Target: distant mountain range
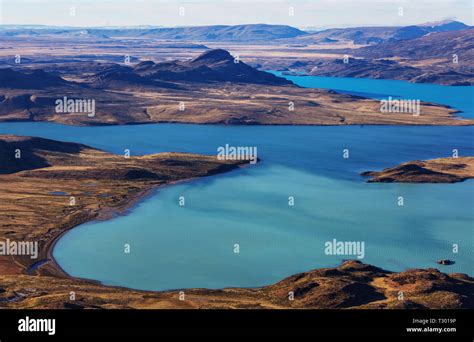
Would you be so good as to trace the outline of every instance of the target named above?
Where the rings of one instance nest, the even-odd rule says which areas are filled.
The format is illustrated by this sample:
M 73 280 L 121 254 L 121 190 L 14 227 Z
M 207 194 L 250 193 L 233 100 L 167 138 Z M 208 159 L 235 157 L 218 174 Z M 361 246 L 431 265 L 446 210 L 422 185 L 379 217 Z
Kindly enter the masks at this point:
M 166 40 L 212 41 L 261 41 L 277 39 L 292 38 L 307 34 L 307 33 L 291 26 L 283 25 L 251 24 L 246 25 L 239 25 L 229 26 L 225 25 L 180 27 L 170 28 L 157 27 L 117 28 L 90 28 L 52 27 L 46 26 L 44 27 L 0 26 L 0 36 L 18 37 L 31 36 L 81 37 L 86 38 L 90 37 L 99 38 L 121 38 L 125 37 L 134 38 L 150 38 Z
M 173 82 L 235 82 L 272 85 L 284 84 L 280 80 L 251 68 L 246 63 L 234 63 L 233 57 L 223 50 L 210 50 L 216 47 L 240 53 L 251 66 L 265 70 L 277 70 L 289 73 L 324 76 L 360 77 L 407 80 L 413 82 L 425 82 L 449 85 L 474 85 L 474 28 L 457 21 L 444 21 L 401 27 L 365 27 L 330 29 L 313 33 L 309 33 L 290 26 L 259 24 L 227 26 L 223 25 L 211 26 L 165 28 L 144 26 L 138 27 L 102 27 L 88 28 L 33 26 L 0 26 L 0 37 L 4 42 L 5 49 L 0 51 L 0 63 L 17 68 L 9 51 L 24 43 L 29 49 L 22 57 L 22 64 L 29 64 L 67 79 L 82 78 L 81 74 L 86 74 L 96 86 L 121 87 L 125 85 L 174 88 Z M 123 56 L 132 52 L 131 61 L 134 67 L 116 63 L 123 61 Z M 197 53 L 208 50 L 209 54 L 196 57 Z M 345 55 L 350 56 L 349 63 L 342 63 Z M 52 80 L 45 79 L 43 86 Z M 16 82 L 24 82 L 20 76 Z M 456 57 L 460 63 L 452 62 Z M 63 50 L 55 56 L 57 50 Z
M 376 45 L 346 50 L 347 54 L 354 57 L 349 58 L 345 64 L 342 58 L 330 59 L 316 59 L 308 61 L 298 61 L 288 66 L 287 70 L 297 71 L 319 76 L 344 77 L 351 77 L 407 80 L 419 83 L 433 83 L 449 85 L 474 85 L 474 28 L 460 30 L 433 32 L 417 38 L 394 41 L 390 40 Z
M 237 41 L 241 42 L 258 41 L 266 41 L 270 44 L 272 40 L 291 39 L 298 38 L 296 41 L 316 43 L 328 43 L 342 41 L 351 41 L 357 44 L 378 44 L 382 42 L 404 40 L 418 38 L 433 32 L 457 31 L 470 27 L 458 21 L 444 21 L 442 22 L 430 23 L 400 27 L 393 26 L 389 27 L 369 27 L 335 28 L 313 33 L 304 31 L 297 28 L 285 25 L 251 24 L 230 26 L 226 25 L 175 27 L 170 28 L 145 26 L 131 27 L 94 27 L 88 28 L 70 27 L 34 26 L 22 26 L 10 25 L 0 26 L 0 36 L 15 37 L 22 37 L 29 36 L 34 37 L 45 36 L 107 39 L 108 38 L 151 38 L 165 40 L 208 41 Z
M 298 37 L 297 41 L 308 43 L 321 43 L 350 42 L 359 45 L 373 45 L 382 43 L 415 39 L 436 32 L 446 32 L 462 30 L 469 28 L 469 26 L 457 21 L 442 21 L 444 22 L 430 23 L 400 27 L 393 26 L 383 27 L 368 27 L 338 28 L 330 29 Z
M 357 55 L 360 56 L 374 58 L 384 58 L 396 56 L 403 58 L 423 59 L 432 58 L 452 58 L 451 54 L 457 53 L 459 57 L 464 63 L 469 62 L 472 66 L 474 62 L 474 28 L 457 30 L 432 33 L 419 37 L 408 40 L 398 41 L 389 41 L 377 46 L 373 46 L 357 49 Z

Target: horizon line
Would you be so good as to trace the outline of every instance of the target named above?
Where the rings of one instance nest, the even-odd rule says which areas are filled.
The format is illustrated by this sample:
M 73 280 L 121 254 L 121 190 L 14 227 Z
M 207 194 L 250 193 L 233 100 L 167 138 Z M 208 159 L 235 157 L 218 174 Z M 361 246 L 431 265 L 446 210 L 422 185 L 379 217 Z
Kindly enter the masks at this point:
M 239 24 L 223 24 L 201 25 L 191 25 L 169 26 L 164 26 L 147 24 L 139 25 L 100 25 L 86 26 L 64 25 L 33 24 L 0 24 L 0 27 L 27 27 L 50 28 L 84 29 L 117 29 L 126 28 L 130 29 L 151 28 L 181 28 L 204 27 L 211 27 L 222 26 L 226 27 L 245 26 L 257 25 L 276 26 L 284 26 L 298 29 L 302 31 L 306 29 L 316 29 L 316 31 L 321 31 L 331 29 L 344 29 L 355 28 L 378 27 L 402 27 L 426 25 L 432 23 L 432 24 L 447 22 L 459 22 L 471 28 L 474 27 L 458 20 L 440 20 L 442 21 L 424 22 L 415 24 L 401 25 L 371 25 L 345 26 L 338 26 L 322 27 L 318 28 L 317 26 L 294 26 L 286 24 L 273 24 L 261 23 Z

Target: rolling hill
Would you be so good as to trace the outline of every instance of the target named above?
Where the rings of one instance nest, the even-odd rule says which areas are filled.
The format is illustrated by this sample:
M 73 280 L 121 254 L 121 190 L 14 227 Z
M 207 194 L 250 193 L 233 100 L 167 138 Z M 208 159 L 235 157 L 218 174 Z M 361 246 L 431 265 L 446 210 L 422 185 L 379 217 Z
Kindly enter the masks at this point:
M 130 37 L 141 38 L 149 38 L 165 40 L 210 41 L 270 41 L 275 39 L 290 38 L 305 35 L 307 33 L 291 26 L 283 25 L 253 24 L 235 25 L 231 26 L 227 25 L 200 26 L 178 27 L 167 28 L 159 27 L 113 28 L 101 27 L 93 28 L 51 27 L 47 26 L 43 27 L 0 26 L 0 36 L 12 37 L 23 36 L 37 37 L 42 36 L 85 38 L 102 38 L 100 39 Z
M 444 22 L 430 23 L 400 27 L 393 26 L 381 27 L 362 27 L 340 28 L 334 28 L 325 30 L 311 34 L 297 37 L 296 40 L 307 43 L 323 43 L 346 42 L 351 42 L 357 45 L 375 45 L 388 42 L 393 42 L 404 41 L 419 38 L 427 35 L 431 33 L 442 32 L 450 32 L 462 30 L 470 28 L 463 23 L 455 21 L 442 21 Z

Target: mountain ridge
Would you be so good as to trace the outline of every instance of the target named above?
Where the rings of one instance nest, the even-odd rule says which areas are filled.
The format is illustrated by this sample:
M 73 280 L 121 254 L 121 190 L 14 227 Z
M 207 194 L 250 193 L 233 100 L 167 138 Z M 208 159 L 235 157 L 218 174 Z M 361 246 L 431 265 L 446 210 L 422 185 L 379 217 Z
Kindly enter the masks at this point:
M 92 27 L 79 27 L 75 28 L 69 27 L 64 28 L 47 26 L 39 28 L 31 27 L 0 27 L 0 36 L 6 36 L 13 37 L 22 35 L 39 36 L 62 36 L 106 38 L 125 37 L 150 38 L 168 40 L 180 40 L 235 41 L 257 41 L 273 39 L 293 38 L 307 33 L 294 27 L 286 25 L 254 24 L 244 24 L 242 25 L 221 25 L 199 26 L 166 27 L 114 28 Z
M 146 84 L 153 84 L 153 82 L 159 82 L 163 85 L 167 82 L 196 82 L 200 83 L 221 82 L 229 82 L 272 85 L 292 85 L 293 83 L 285 79 L 263 71 L 260 71 L 233 57 L 228 51 L 221 49 L 213 49 L 207 51 L 192 59 L 184 61 L 170 61 L 158 63 L 151 61 L 143 61 L 134 66 L 128 68 L 124 67 L 116 67 L 116 73 L 112 75 L 117 78 L 129 76 L 131 81 Z M 103 81 L 107 82 L 111 75 L 103 72 L 95 77 L 98 77 Z
M 459 21 L 447 21 L 436 25 L 433 23 L 424 23 L 415 25 L 399 26 L 370 26 L 339 28 L 332 28 L 320 31 L 299 37 L 295 37 L 297 41 L 302 41 L 316 43 L 322 43 L 344 41 L 350 41 L 357 45 L 376 45 L 387 42 L 394 42 L 414 39 L 422 37 L 430 33 L 445 32 L 450 32 L 473 28 Z

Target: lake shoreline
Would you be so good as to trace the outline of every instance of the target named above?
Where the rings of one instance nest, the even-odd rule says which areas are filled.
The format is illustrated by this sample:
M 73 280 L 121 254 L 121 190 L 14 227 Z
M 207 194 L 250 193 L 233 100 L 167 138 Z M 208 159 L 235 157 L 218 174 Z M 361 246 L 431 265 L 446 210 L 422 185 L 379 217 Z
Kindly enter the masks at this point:
M 386 276 L 400 277 L 405 274 L 416 279 L 416 283 L 422 280 L 425 274 L 433 274 L 435 278 L 444 277 L 443 273 L 429 269 L 407 270 L 396 273 L 385 271 L 376 267 L 352 261 L 348 261 L 335 268 L 319 268 L 299 274 L 291 275 L 284 279 L 266 286 L 244 287 L 227 287 L 216 289 L 207 289 L 192 287 L 163 290 L 140 290 L 125 286 L 107 285 L 98 280 L 71 276 L 60 267 L 53 254 L 55 245 L 64 234 L 84 223 L 112 219 L 118 215 L 124 215 L 132 211 L 134 207 L 165 187 L 181 183 L 195 181 L 199 176 L 184 179 L 151 186 L 138 192 L 130 194 L 126 201 L 114 208 L 102 207 L 96 215 L 92 215 L 87 211 L 81 216 L 81 220 L 77 220 L 57 235 L 53 237 L 47 247 L 47 257 L 51 260 L 32 271 L 37 276 L 29 276 L 34 282 L 30 285 L 36 288 L 41 288 L 43 282 L 54 284 L 59 284 L 57 289 L 52 285 L 51 291 L 59 291 L 65 283 L 69 286 L 80 286 L 79 290 L 93 288 L 94 296 L 104 292 L 108 295 L 117 294 L 121 296 L 128 294 L 135 296 L 149 296 L 151 299 L 135 299 L 136 303 L 134 307 L 146 308 L 147 302 L 151 302 L 155 305 L 163 305 L 167 308 L 197 308 L 202 307 L 201 301 L 205 302 L 206 307 L 217 307 L 212 302 L 215 295 L 219 299 L 220 307 L 231 308 L 247 307 L 254 308 L 262 305 L 273 308 L 290 308 L 294 306 L 278 297 L 282 295 L 278 289 L 282 286 L 292 289 L 303 273 L 310 283 L 306 286 L 311 286 L 315 279 L 325 279 L 330 275 L 335 283 L 354 282 L 355 286 L 366 287 L 365 283 L 360 283 L 358 272 L 368 274 L 379 283 Z M 182 290 L 191 295 L 191 303 L 184 304 L 175 299 L 178 290 Z M 467 274 L 462 275 L 452 275 L 450 279 L 463 284 L 471 282 L 471 278 Z M 315 307 L 310 303 L 306 303 L 304 298 L 313 295 L 311 290 L 302 300 L 295 303 L 294 307 Z M 27 280 L 21 274 L 16 277 L 18 285 Z M 235 167 L 234 171 L 250 165 L 246 163 Z M 376 291 L 382 291 L 387 285 L 379 284 Z M 372 299 L 379 299 L 384 303 L 384 298 L 376 294 Z M 443 280 L 439 281 L 449 290 L 449 284 Z M 435 307 L 436 303 L 430 301 L 427 307 Z M 336 296 L 345 296 L 343 289 Z M 329 307 L 334 304 L 327 303 L 322 307 Z M 2 282 L 10 278 L 1 276 Z M 357 291 L 353 294 L 358 296 L 362 294 Z M 123 303 L 120 307 L 125 307 L 129 304 Z M 372 305 L 382 305 L 375 301 Z M 19 305 L 26 299 L 22 298 Z M 339 272 L 346 274 L 338 276 Z M 17 304 L 13 301 L 11 307 Z M 389 309 L 395 304 L 389 304 Z M 391 298 L 387 292 L 387 298 Z M 350 303 L 350 307 L 356 305 Z M 93 298 L 88 301 L 94 302 Z M 332 291 L 337 291 L 337 287 Z
M 421 123 L 401 121 L 402 122 L 375 122 L 371 121 L 353 122 L 348 122 L 342 121 L 339 123 L 296 123 L 250 122 L 225 123 L 209 121 L 210 122 L 168 120 L 148 121 L 124 122 L 116 122 L 112 123 L 102 122 L 93 122 L 89 123 L 81 122 L 69 122 L 42 120 L 16 119 L 0 120 L 0 124 L 17 123 L 51 123 L 68 126 L 77 127 L 103 127 L 130 126 L 162 124 L 198 125 L 207 126 L 217 126 L 230 127 L 235 126 L 246 127 L 253 126 L 286 127 L 329 127 L 352 126 L 392 126 L 401 127 L 405 126 L 410 127 L 431 127 L 435 126 L 450 127 L 459 127 L 474 126 L 474 119 L 461 115 L 465 112 L 448 105 L 428 103 L 427 106 L 436 106 L 440 108 L 444 108 L 449 111 L 449 115 L 440 119 L 442 122 L 421 122 Z M 371 98 L 350 95 L 351 96 L 360 98 L 362 100 L 370 100 Z M 335 92 L 342 95 L 349 95 L 343 92 Z M 389 117 L 391 114 L 384 114 Z M 395 121 L 401 118 L 394 118 Z M 397 112 L 392 114 L 399 115 Z
M 391 134 L 398 136 L 401 134 L 396 132 L 401 128 L 398 126 L 387 126 L 382 130 L 383 133 L 379 136 L 382 137 L 386 136 L 385 132 L 390 131 L 394 132 Z M 340 134 L 345 136 L 350 131 L 356 132 L 354 136 L 359 134 L 359 128 L 345 127 L 347 128 L 342 128 L 338 129 L 334 128 L 334 130 L 340 131 Z M 133 208 L 133 203 L 142 202 L 140 201 L 153 193 L 136 194 L 137 198 L 133 200 L 128 208 Z M 80 222 L 75 223 L 75 226 L 82 223 L 93 220 L 101 220 L 101 217 L 95 216 L 91 218 L 87 217 L 83 217 Z M 236 135 L 240 136 L 242 132 L 246 131 L 246 128 L 234 128 L 228 130 L 236 133 Z M 191 126 L 189 125 L 177 125 L 176 129 L 183 132 L 183 134 L 187 134 L 188 131 L 185 126 Z M 202 153 L 207 154 L 212 153 L 205 148 L 203 149 L 199 148 L 198 150 L 192 150 L 189 152 L 198 153 Z M 82 141 L 73 135 L 72 134 L 68 140 L 78 141 L 82 143 L 86 143 L 83 139 Z M 447 127 L 446 129 L 449 129 L 448 134 L 451 135 L 456 133 L 460 128 L 456 129 Z M 169 131 L 169 126 L 164 126 L 158 130 L 158 134 L 163 131 Z M 143 153 L 145 154 L 152 153 L 153 149 L 142 151 L 137 151 L 139 155 Z M 411 158 L 407 158 L 409 159 L 404 159 L 398 160 L 393 164 L 386 163 L 386 166 L 395 165 L 399 162 L 406 160 L 411 160 Z M 462 129 L 463 135 L 470 134 L 471 128 Z M 259 132 L 262 131 L 266 131 L 273 132 L 269 126 L 267 130 L 263 128 L 259 128 L 255 131 Z M 305 128 L 301 128 L 301 131 L 305 131 L 312 132 L 314 129 Z M 412 126 L 404 126 L 410 128 L 410 131 L 417 132 L 417 128 L 412 128 Z M 122 212 L 119 209 L 119 214 L 123 214 L 124 211 L 127 211 L 127 207 L 124 207 Z M 40 125 L 34 125 L 33 129 L 39 129 Z M 113 210 L 109 214 L 109 218 L 114 216 Z M 467 150 L 461 148 L 461 152 L 462 151 L 467 153 Z M 326 128 L 320 128 L 318 131 L 326 130 Z M 99 144 L 93 144 L 93 146 L 102 146 Z M 215 126 L 215 128 L 221 130 L 220 125 L 219 127 Z M 393 270 L 402 270 L 400 269 L 387 268 Z M 221 128 L 226 132 L 227 132 L 227 128 Z M 63 125 L 59 125 L 54 128 L 59 128 Z M 437 260 L 438 255 L 432 260 Z M 365 167 L 360 171 L 367 170 Z M 105 213 L 100 215 L 106 217 Z M 157 129 L 160 125 L 156 125 Z M 44 257 L 48 258 L 48 254 Z M 374 263 L 377 265 L 384 265 L 380 264 Z M 107 150 L 112 151 L 111 148 Z M 421 128 L 420 131 L 424 131 Z M 435 132 L 439 132 L 436 129 Z M 89 133 L 85 136 L 87 136 L 91 133 Z M 66 140 L 63 137 L 62 140 Z M 345 145 L 341 145 L 342 148 Z M 174 148 L 172 146 L 168 148 Z M 179 148 L 178 146 L 178 150 L 182 150 Z M 423 149 L 427 149 L 425 146 Z M 115 153 L 119 153 L 116 150 Z M 419 265 L 423 267 L 425 265 Z M 252 132 L 255 130 L 250 130 Z M 455 144 L 451 146 L 456 146 Z M 206 130 L 205 132 L 207 132 L 207 128 Z M 206 145 L 200 144 L 204 146 Z M 132 150 L 136 150 L 132 148 Z M 214 129 L 210 130 L 213 131 Z M 347 136 L 351 137 L 350 135 Z M 387 267 L 386 265 L 383 266 Z M 52 124 L 55 125 L 57 124 Z M 165 186 L 167 185 L 162 185 Z M 152 191 L 154 190 L 149 190 Z
M 135 193 L 131 193 L 124 203 L 116 207 L 102 207 L 99 212 L 92 215 L 89 211 L 84 211 L 79 220 L 67 227 L 52 239 L 50 243 L 46 246 L 46 258 L 50 259 L 46 264 L 42 264 L 32 272 L 42 277 L 37 281 L 42 281 L 42 279 L 49 279 L 45 276 L 51 275 L 58 279 L 77 282 L 79 284 L 94 284 L 98 286 L 98 291 L 105 291 L 117 289 L 126 293 L 129 291 L 133 291 L 150 294 L 150 296 L 167 296 L 173 292 L 182 289 L 168 290 L 136 290 L 132 287 L 123 286 L 105 285 L 101 281 L 88 278 L 75 277 L 68 274 L 58 263 L 53 255 L 56 244 L 66 233 L 86 223 L 103 221 L 112 219 L 118 216 L 127 215 L 131 212 L 139 205 L 165 187 L 179 183 L 190 182 L 201 177 L 191 177 L 193 178 L 184 179 L 163 184 L 155 184 L 148 188 Z M 474 120 L 468 118 L 465 121 L 463 117 L 457 117 L 456 114 L 460 114 L 464 111 L 456 111 L 454 107 L 446 105 L 441 105 L 448 109 L 452 109 L 452 118 L 459 119 L 457 123 L 452 125 L 432 124 L 389 124 L 385 123 L 377 124 L 366 124 L 360 123 L 346 124 L 262 124 L 260 123 L 242 124 L 203 123 L 185 122 L 165 121 L 161 122 L 147 122 L 125 123 L 123 126 L 170 124 L 189 126 L 211 126 L 224 127 L 262 126 L 273 127 L 277 126 L 284 127 L 299 127 L 297 126 L 313 127 L 317 126 L 324 127 L 357 126 L 386 127 L 397 128 L 406 127 L 415 129 L 415 127 L 460 127 L 473 126 Z M 221 286 L 218 290 L 208 289 L 198 289 L 195 287 L 186 287 L 186 293 L 191 292 L 197 292 L 201 291 L 203 295 L 208 296 L 214 293 L 222 291 L 226 291 L 227 288 Z M 93 127 L 98 126 L 107 127 L 118 126 L 123 124 L 85 125 L 71 125 L 70 123 L 56 122 L 27 121 L 31 123 L 47 123 L 70 126 L 78 126 Z M 262 288 L 276 286 L 275 285 L 250 287 L 239 287 L 231 288 L 238 292 L 256 290 Z M 433 259 L 433 266 L 443 270 L 444 266 L 435 266 L 436 259 Z M 395 274 L 402 274 L 408 272 L 408 267 Z M 226 297 L 225 301 L 229 300 L 233 294 L 230 294 L 228 298 Z M 319 268 L 315 271 L 320 271 L 324 268 Z M 204 148 L 205 144 L 198 145 Z M 428 270 L 424 265 L 422 269 Z M 76 141 L 72 136 L 70 139 Z M 177 308 L 180 305 L 175 303 Z M 384 269 L 392 269 L 390 268 L 384 267 Z M 22 123 L 26 120 L 20 120 Z M 378 265 L 382 264 L 374 263 Z
M 254 290 L 274 285 L 273 283 L 246 287 L 238 286 L 232 286 L 220 288 L 208 288 L 180 287 L 161 290 L 152 290 L 116 285 L 108 285 L 99 280 L 74 276 L 66 272 L 58 263 L 53 254 L 56 243 L 67 233 L 71 230 L 80 226 L 86 223 L 91 223 L 113 219 L 118 216 L 127 215 L 131 213 L 139 204 L 156 195 L 159 191 L 171 186 L 186 183 L 190 183 L 203 177 L 196 177 L 192 178 L 186 179 L 171 182 L 161 185 L 154 186 L 144 190 L 130 198 L 130 200 L 119 208 L 106 208 L 102 211 L 96 217 L 77 224 L 64 231 L 55 238 L 49 246 L 47 251 L 47 255 L 50 261 L 49 266 L 54 268 L 62 278 L 73 280 L 90 282 L 108 288 L 138 291 L 148 293 L 168 293 L 183 290 L 195 290 L 199 289 L 205 291 L 216 291 L 230 289 Z M 409 267 L 401 271 L 393 271 L 387 270 L 387 272 L 394 273 L 401 273 L 413 270 L 413 268 Z M 311 271 L 331 268 L 331 265 L 311 270 Z M 245 164 L 232 171 L 234 172 L 244 167 L 250 166 L 250 164 Z M 457 272 L 453 274 L 461 274 L 470 277 L 469 273 Z M 286 276 L 289 277 L 295 276 L 293 273 Z M 433 262 L 433 268 L 435 268 L 435 259 Z M 416 183 L 427 183 L 421 181 Z
M 143 190 L 136 194 L 133 194 L 127 202 L 117 208 L 111 208 L 107 207 L 100 211 L 97 216 L 85 220 L 69 227 L 53 238 L 46 248 L 46 254 L 49 261 L 47 264 L 55 270 L 60 276 L 71 279 L 90 281 L 105 286 L 109 286 L 102 283 L 101 281 L 92 279 L 77 277 L 71 275 L 62 268 L 54 257 L 54 248 L 58 241 L 66 234 L 73 229 L 78 227 L 86 223 L 90 223 L 102 221 L 110 220 L 116 217 L 129 214 L 133 209 L 144 201 L 156 194 L 156 192 L 170 186 L 191 182 L 203 177 L 193 177 L 185 179 L 173 181 L 160 185 L 155 185 Z M 236 171 L 240 168 L 251 166 L 251 163 L 242 165 L 231 171 Z M 129 288 L 124 286 L 112 286 L 119 288 Z M 210 175 L 210 177 L 218 176 L 219 174 Z M 39 271 L 42 265 L 37 268 Z

